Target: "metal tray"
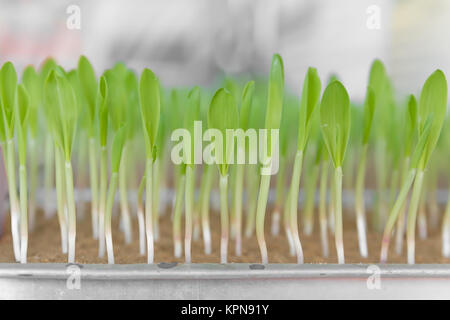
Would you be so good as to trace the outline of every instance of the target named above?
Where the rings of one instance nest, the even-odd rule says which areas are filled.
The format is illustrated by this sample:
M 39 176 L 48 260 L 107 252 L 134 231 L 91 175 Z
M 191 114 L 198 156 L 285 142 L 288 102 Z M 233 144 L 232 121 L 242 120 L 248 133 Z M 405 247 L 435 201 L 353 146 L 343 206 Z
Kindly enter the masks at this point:
M 0 264 L 0 299 L 234 299 L 392 299 L 450 299 L 450 265 L 362 265 L 306 264 L 302 265 L 288 264 L 271 264 L 267 265 L 251 264 L 181 264 L 162 263 L 153 265 L 140 264 L 136 265 L 50 264 Z

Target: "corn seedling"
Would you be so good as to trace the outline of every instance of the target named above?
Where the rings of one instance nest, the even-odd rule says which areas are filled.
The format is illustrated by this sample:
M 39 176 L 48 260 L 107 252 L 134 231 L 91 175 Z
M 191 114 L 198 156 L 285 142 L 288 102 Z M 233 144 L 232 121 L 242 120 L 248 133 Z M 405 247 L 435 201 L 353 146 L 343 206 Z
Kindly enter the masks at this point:
M 311 128 L 311 121 L 314 110 L 318 103 L 320 97 L 321 83 L 316 70 L 312 68 L 309 68 L 305 80 L 300 104 L 299 119 L 298 135 L 297 150 L 295 156 L 294 164 L 289 192 L 289 218 L 290 222 L 288 232 L 290 232 L 292 237 L 298 263 L 303 263 L 303 252 L 298 232 L 297 214 L 299 187 L 304 155 L 305 150 L 308 142 L 309 135 Z
M 450 121 L 447 113 L 447 82 L 443 73 L 437 69 L 425 82 L 419 95 L 399 98 L 383 62 L 375 60 L 371 66 L 364 99 L 350 100 L 346 87 L 333 75 L 323 92 L 318 72 L 314 67 L 307 70 L 300 96 L 285 88 L 283 62 L 279 55 L 274 54 L 268 78 L 248 78 L 226 77 L 216 82 L 218 87 L 166 88 L 151 70 L 145 68 L 139 75 L 120 62 L 98 75 L 87 58 L 81 56 L 75 69 L 65 70 L 52 59 L 47 59 L 39 69 L 28 65 L 19 76 L 12 62 L 4 63 L 0 70 L 0 145 L 8 183 L 12 260 L 24 263 L 35 260 L 34 236 L 28 234 L 52 227 L 50 220 L 58 221 L 58 245 L 71 263 L 85 255 L 74 251 L 78 225 L 98 242 L 98 259 L 111 264 L 122 261 L 121 244 L 116 243 L 116 231 L 130 250 L 136 244 L 136 255 L 145 256 L 147 263 L 155 263 L 155 248 L 170 248 L 170 255 L 178 261 L 198 262 L 196 241 L 202 240 L 202 250 L 211 259 L 217 253 L 217 262 L 244 261 L 258 259 L 257 253 L 247 249 L 252 240 L 259 244 L 261 263 L 268 263 L 272 248 L 285 247 L 285 258 L 300 263 L 311 258 L 311 241 L 317 241 L 323 258 L 334 259 L 327 235 L 334 236 L 338 263 L 355 260 L 348 252 L 363 258 L 375 260 L 372 239 L 381 239 L 380 262 L 387 262 L 390 240 L 394 237 L 396 253 L 402 254 L 405 238 L 407 245 L 407 262 L 415 263 L 415 230 L 418 226 L 419 241 L 426 237 L 428 241 L 441 231 L 442 257 L 450 257 L 450 204 L 440 197 L 448 186 L 448 152 L 450 144 Z M 273 235 L 266 241 L 266 212 L 271 213 L 268 231 Z M 346 248 L 351 239 L 359 243 L 355 253 Z M 256 146 L 252 142 L 253 134 L 260 140 Z M 83 216 L 87 203 L 89 215 Z
M 230 155 L 232 151 L 231 147 L 228 145 L 227 140 L 222 138 L 222 149 L 218 145 L 220 139 L 218 136 L 227 137 L 227 130 L 232 129 L 236 129 L 239 123 L 239 117 L 237 107 L 234 99 L 230 93 L 224 89 L 219 89 L 213 97 L 209 108 L 208 117 L 208 124 L 209 128 L 216 129 L 218 134 L 214 140 L 215 150 L 214 159 L 218 166 L 220 177 L 219 181 L 220 189 L 220 212 L 221 230 L 220 259 L 221 263 L 226 263 L 228 252 L 229 230 L 228 201 L 228 171 L 231 160 Z
M 323 95 L 320 106 L 320 122 L 323 138 L 334 167 L 334 181 L 335 189 L 333 202 L 335 203 L 334 207 L 335 211 L 335 241 L 338 258 L 338 263 L 345 263 L 343 240 L 342 209 L 342 175 L 343 177 L 342 167 L 348 143 L 350 130 L 350 109 L 349 98 L 346 90 L 342 84 L 338 81 L 333 81 L 326 88 Z

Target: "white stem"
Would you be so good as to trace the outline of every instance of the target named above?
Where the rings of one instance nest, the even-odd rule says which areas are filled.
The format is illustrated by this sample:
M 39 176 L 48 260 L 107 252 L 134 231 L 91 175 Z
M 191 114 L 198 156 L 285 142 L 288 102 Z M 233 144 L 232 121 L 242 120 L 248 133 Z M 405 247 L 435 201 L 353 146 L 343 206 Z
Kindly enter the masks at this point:
M 342 167 L 337 167 L 335 171 L 335 240 L 338 259 L 338 264 L 345 264 L 344 248 L 343 237 L 342 212 Z
M 15 152 L 14 141 L 11 139 L 7 141 L 7 150 L 6 154 L 7 160 L 7 175 L 8 183 L 11 214 L 11 229 L 13 241 L 13 245 L 14 253 L 16 261 L 20 261 L 20 254 L 21 248 L 20 244 L 19 229 L 20 228 L 19 224 L 20 210 L 19 201 L 17 196 L 16 187 L 15 157 L 14 158 Z
M 368 252 L 366 232 L 366 228 L 365 215 L 359 215 L 357 219 L 357 224 L 358 238 L 360 253 L 362 257 L 367 258 L 368 256 Z
M 280 213 L 278 207 L 274 212 L 273 210 L 272 217 L 271 232 L 273 236 L 275 236 L 279 235 L 280 225 Z
M 442 237 L 442 253 L 443 257 L 448 258 L 450 257 L 450 231 L 448 227 L 447 228 L 443 228 Z
M 75 263 L 75 249 L 76 227 L 76 213 L 74 197 L 73 176 L 72 167 L 70 161 L 66 161 L 65 166 L 66 195 L 68 210 L 69 211 L 68 218 L 69 233 L 68 246 L 68 263 Z
M 174 255 L 176 258 L 180 258 L 182 254 L 182 246 L 181 241 L 176 241 L 174 244 Z
M 211 235 L 210 231 L 209 226 L 204 226 L 203 228 L 204 246 L 204 250 L 205 254 L 210 255 L 212 251 L 211 244 Z
M 127 150 L 127 143 L 125 143 L 123 149 L 122 153 L 122 157 L 119 170 L 119 176 L 120 174 L 119 181 L 120 196 L 121 216 L 121 220 L 123 224 L 123 229 L 125 237 L 125 243 L 128 244 L 132 242 L 132 231 L 130 217 L 128 198 L 127 189 L 127 159 L 128 155 Z
M 90 177 L 91 199 L 91 214 L 93 237 L 94 239 L 98 239 L 99 225 L 98 227 L 99 219 L 99 215 L 98 192 L 98 183 L 97 170 L 96 147 L 95 138 L 89 138 L 89 155 Z
M 304 232 L 306 236 L 311 236 L 313 231 L 313 226 L 311 222 L 309 221 L 305 221 L 303 232 Z
M 186 165 L 186 177 L 185 184 L 186 182 L 185 191 L 185 250 L 185 262 L 190 264 L 192 259 L 191 256 L 191 251 L 192 233 L 193 223 L 192 219 L 193 211 L 193 202 L 194 196 L 193 192 L 195 179 L 194 172 L 194 168 L 190 165 Z
M 327 234 L 327 222 L 325 221 L 321 221 L 320 223 L 321 237 L 322 251 L 323 257 L 327 258 L 329 255 L 328 237 Z
M 100 167 L 100 183 L 99 206 L 99 220 L 98 224 L 99 228 L 99 257 L 103 258 L 105 254 L 105 218 L 107 190 L 107 168 L 108 166 L 107 161 L 108 155 L 106 146 L 101 146 Z
M 137 214 L 138 218 L 139 236 L 139 241 L 140 255 L 145 255 L 146 251 L 145 240 L 145 226 L 144 213 L 144 209 L 141 203 L 142 199 L 139 199 L 138 209 Z
M 152 220 L 153 219 L 152 200 L 152 168 L 153 162 L 151 158 L 146 159 L 146 188 L 145 193 L 146 191 L 145 214 L 145 221 L 147 244 L 147 264 L 154 264 L 154 244 Z
M 290 215 L 290 229 L 297 258 L 297 263 L 302 264 L 304 259 L 302 247 L 299 236 L 297 219 L 298 213 L 298 200 L 300 181 L 301 174 L 302 170 L 303 160 L 303 151 L 297 150 L 296 156 L 295 158 L 290 190 L 290 201 L 289 205 Z
M 229 229 L 228 206 L 228 176 L 220 175 L 220 196 L 221 218 L 221 233 L 220 256 L 220 260 L 222 264 L 227 263 L 228 242 L 229 236 Z
M 427 221 L 424 213 L 419 213 L 418 218 L 418 227 L 419 235 L 420 239 L 426 239 L 427 237 Z
M 28 233 L 28 223 L 27 200 L 28 195 L 27 191 L 27 178 L 26 169 L 25 165 L 20 165 L 19 169 L 20 189 L 20 201 L 21 219 L 20 223 L 21 241 L 20 240 L 21 248 L 21 254 L 20 263 L 26 263 L 27 261 Z
M 61 243 L 62 252 L 63 254 L 67 254 L 68 250 L 68 233 L 66 224 L 64 223 L 65 224 L 60 224 Z

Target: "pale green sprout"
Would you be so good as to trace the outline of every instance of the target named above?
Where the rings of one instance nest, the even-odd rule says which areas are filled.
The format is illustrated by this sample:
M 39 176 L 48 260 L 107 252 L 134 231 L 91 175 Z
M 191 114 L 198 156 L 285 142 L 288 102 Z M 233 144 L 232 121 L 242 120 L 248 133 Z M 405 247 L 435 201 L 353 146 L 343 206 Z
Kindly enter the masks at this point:
M 299 116 L 299 122 L 297 148 L 294 163 L 289 193 L 289 201 L 288 205 L 289 215 L 289 231 L 293 241 L 293 245 L 297 258 L 297 263 L 303 263 L 303 252 L 299 236 L 297 218 L 298 198 L 301 174 L 305 150 L 307 145 L 311 128 L 311 122 L 315 107 L 318 105 L 321 89 L 321 82 L 316 69 L 312 68 L 309 68 L 306 74 L 300 103 Z
M 21 263 L 27 263 L 28 232 L 28 198 L 27 175 L 27 169 L 26 165 L 27 159 L 27 123 L 29 115 L 30 103 L 30 98 L 23 84 L 19 84 L 17 92 L 17 101 L 15 114 L 16 120 L 17 141 L 19 158 L 19 178 L 20 210 L 20 230 L 21 238 L 20 242 L 21 246 L 21 254 L 20 259 Z
M 81 91 L 85 98 L 88 111 L 88 124 L 89 150 L 89 162 L 91 201 L 91 208 L 92 230 L 94 239 L 98 239 L 99 225 L 98 227 L 99 219 L 99 188 L 98 183 L 97 160 L 98 140 L 95 133 L 95 122 L 97 119 L 96 101 L 97 97 L 97 87 L 98 89 L 97 81 L 94 70 L 88 59 L 84 56 L 81 56 L 78 62 L 78 73 L 81 87 Z
M 50 72 L 45 85 L 46 114 L 52 128 L 52 134 L 57 146 L 56 152 L 61 152 L 64 163 L 65 194 L 67 203 L 68 219 L 68 263 L 75 263 L 76 215 L 74 195 L 73 174 L 71 160 L 73 142 L 76 129 L 77 113 L 77 104 L 73 89 L 69 82 L 65 77 L 55 70 Z
M 20 205 L 16 190 L 17 186 L 15 160 L 15 153 L 14 134 L 16 118 L 15 117 L 16 92 L 17 84 L 17 76 L 13 64 L 10 62 L 6 62 L 2 67 L 0 71 L 1 118 L 1 132 L 0 140 L 4 155 L 6 158 L 5 164 L 7 175 L 11 212 L 11 226 L 13 242 L 14 253 L 16 261 L 20 261 L 20 242 L 19 233 Z
M 188 93 L 187 108 L 185 115 L 185 128 L 190 132 L 190 140 L 188 144 L 190 158 L 188 159 L 188 155 L 184 155 L 186 167 L 185 194 L 185 259 L 186 263 L 191 263 L 191 248 L 193 225 L 193 221 L 195 181 L 195 169 L 194 164 L 195 152 L 194 143 L 195 145 L 194 136 L 194 123 L 199 120 L 200 106 L 200 87 L 195 87 Z
M 418 170 L 414 184 L 408 214 L 407 228 L 408 264 L 414 264 L 415 258 L 415 232 L 417 209 L 418 204 L 422 190 L 423 177 L 429 161 L 438 141 L 444 121 L 447 107 L 447 82 L 445 76 L 442 71 L 437 70 L 426 81 L 422 90 L 419 102 L 418 113 L 419 127 L 419 135 L 426 129 L 426 120 L 429 115 L 433 115 L 433 121 L 431 126 L 429 135 L 422 154 L 418 164 Z
M 125 125 L 118 129 L 114 137 L 112 145 L 111 162 L 111 175 L 109 185 L 106 207 L 105 218 L 105 230 L 106 244 L 108 256 L 108 264 L 114 264 L 114 256 L 112 236 L 111 228 L 112 210 L 117 187 L 118 183 L 119 175 L 119 170 L 127 132 L 127 127 Z
M 406 200 L 407 195 L 412 186 L 412 192 L 408 210 L 407 233 L 408 255 L 408 263 L 413 264 L 415 259 L 415 230 L 417 211 L 423 186 L 424 172 L 433 151 L 436 145 L 444 122 L 447 102 L 447 84 L 445 76 L 440 70 L 436 70 L 426 81 L 421 92 L 418 108 L 418 123 L 419 139 L 410 163 L 410 168 L 406 178 L 403 182 L 400 192 L 394 205 L 390 213 L 389 218 L 384 231 L 380 259 L 382 263 L 386 262 L 391 231 Z
M 108 84 L 109 93 L 108 102 L 109 113 L 113 130 L 116 131 L 126 123 L 127 123 L 133 118 L 133 114 L 130 111 L 130 98 L 128 95 L 132 94 L 132 90 L 137 88 L 137 84 L 132 82 L 136 81 L 123 64 L 118 63 L 110 70 L 105 73 Z M 129 210 L 126 173 L 127 157 L 128 140 L 130 133 L 130 129 L 126 130 L 124 143 L 121 164 L 119 171 L 120 206 L 121 208 L 121 221 L 125 236 L 125 243 L 131 243 L 132 239 L 132 235 L 131 220 Z
M 345 263 L 343 239 L 342 210 L 342 166 L 344 159 L 349 138 L 350 128 L 350 106 L 348 94 L 344 86 L 338 81 L 333 81 L 327 87 L 324 92 L 320 106 L 320 124 L 324 141 L 335 170 L 334 179 L 335 189 L 334 198 L 335 220 L 335 241 L 339 264 Z
M 281 212 L 285 206 L 284 204 L 285 200 L 286 169 L 288 162 L 289 154 L 293 148 L 292 147 L 296 141 L 292 137 L 296 131 L 296 119 L 298 118 L 297 111 L 297 102 L 295 98 L 291 96 L 286 96 L 284 103 L 280 127 L 280 153 L 279 170 L 276 177 L 275 195 L 275 199 L 272 212 L 271 230 L 272 236 L 277 236 L 280 231 Z M 289 242 L 290 246 L 291 242 Z
M 147 261 L 150 265 L 154 260 L 154 245 L 152 219 L 153 221 L 152 204 L 152 171 L 153 163 L 156 157 L 156 151 L 154 147 L 158 128 L 160 113 L 160 96 L 159 81 L 151 70 L 145 68 L 141 75 L 139 86 L 139 96 L 141 115 L 143 123 L 146 152 L 146 163 L 145 174 L 146 178 L 145 213 L 145 221 L 147 245 Z
M 227 258 L 229 231 L 228 202 L 228 170 L 230 162 L 230 155 L 233 146 L 229 146 L 227 143 L 227 129 L 236 129 L 239 124 L 239 116 L 235 101 L 232 95 L 226 90 L 222 88 L 217 91 L 211 101 L 208 114 L 208 124 L 209 128 L 217 129 L 220 133 L 223 139 L 221 149 L 218 145 L 218 141 L 214 140 L 215 152 L 214 159 L 218 166 L 220 174 L 220 202 L 221 232 L 220 259 L 221 263 L 227 263 Z
M 387 154 L 388 126 L 390 122 L 391 114 L 390 103 L 389 99 L 390 89 L 389 79 L 384 66 L 382 62 L 377 59 L 372 64 L 369 76 L 369 85 L 374 92 L 375 100 L 375 104 L 374 122 L 378 124 L 374 127 L 376 136 L 375 151 L 375 156 L 376 202 L 374 208 L 375 212 L 372 216 L 372 224 L 376 230 L 381 230 L 387 216 L 387 203 L 385 195 L 387 187 Z
M 254 233 L 256 226 L 256 212 L 258 200 L 258 196 L 260 177 L 260 171 L 261 163 L 255 164 L 248 164 L 246 169 L 247 187 L 248 198 L 246 212 L 247 210 L 247 215 L 245 229 L 245 237 L 250 238 Z M 265 111 L 267 107 L 265 101 L 264 101 L 262 92 L 266 92 L 267 86 L 262 83 L 255 88 L 255 93 L 253 97 L 253 101 L 250 112 L 249 123 L 249 127 L 256 130 L 263 129 L 265 124 Z
M 54 168 L 58 165 L 54 162 L 56 157 L 56 151 L 54 147 L 55 142 L 50 131 L 47 131 L 45 135 L 45 143 L 44 147 L 45 151 L 44 168 L 44 177 L 45 203 L 44 210 L 46 218 L 50 218 L 53 213 L 51 204 L 52 200 L 51 196 L 52 190 L 56 181 L 55 176 L 55 172 Z M 45 90 L 45 83 L 50 72 L 57 67 L 56 61 L 50 58 L 44 62 L 40 71 L 40 77 L 41 89 L 43 93 Z M 40 100 L 42 100 L 42 106 L 45 110 L 46 106 L 45 96 Z M 67 253 L 67 250 L 63 244 L 62 249 L 63 253 Z M 51 124 L 46 124 L 49 126 Z
M 447 203 L 445 208 L 445 212 L 443 216 L 442 231 L 442 255 L 447 258 L 450 257 L 450 188 L 448 188 Z M 446 133 L 444 137 L 444 140 L 442 144 L 444 148 L 450 148 L 450 121 L 448 116 L 447 121 L 445 128 L 446 128 Z M 448 160 L 444 157 L 443 162 Z
M 311 123 L 311 129 L 309 134 L 310 140 L 306 149 L 306 153 L 305 157 L 309 155 L 310 160 L 307 164 L 308 180 L 307 178 L 304 184 L 304 194 L 303 217 L 303 231 L 306 236 L 310 236 L 312 234 L 314 226 L 314 210 L 316 189 L 317 185 L 320 166 L 321 150 L 319 146 L 321 138 L 319 120 L 319 112 L 314 112 L 310 121 Z
M 408 97 L 407 106 L 405 112 L 405 121 L 403 133 L 403 159 L 401 177 L 401 184 L 407 179 L 410 161 L 413 145 L 415 134 L 417 130 L 417 102 L 413 94 Z M 401 254 L 403 246 L 403 241 L 405 230 L 405 222 L 406 200 L 400 210 L 399 218 L 397 220 L 396 237 L 396 250 L 397 254 Z
M 100 173 L 99 196 L 99 218 L 98 225 L 99 229 L 98 233 L 99 245 L 99 257 L 103 257 L 105 253 L 105 229 L 104 231 L 105 223 L 105 216 L 107 196 L 107 183 L 108 177 L 107 170 L 108 163 L 107 161 L 108 157 L 107 140 L 109 116 L 108 103 L 109 105 L 109 86 L 105 76 L 101 76 L 99 83 L 97 97 L 97 103 L 99 122 L 100 146 Z
M 329 253 L 328 239 L 327 226 L 328 225 L 327 218 L 327 207 L 326 203 L 327 197 L 328 177 L 329 167 L 329 160 L 325 144 L 322 138 L 319 145 L 320 153 L 321 169 L 319 187 L 319 219 L 322 249 L 322 253 L 324 257 L 328 257 Z
M 284 73 L 283 62 L 280 55 L 275 54 L 272 59 L 272 63 L 270 71 L 268 93 L 266 114 L 265 117 L 265 129 L 267 129 L 267 140 L 265 144 L 266 154 L 264 155 L 266 158 L 264 163 L 262 163 L 263 169 L 271 171 L 273 165 L 271 139 L 272 130 L 279 130 L 281 119 L 283 102 L 284 88 Z M 261 174 L 261 178 L 256 213 L 256 232 L 258 243 L 260 248 L 262 263 L 267 265 L 268 261 L 267 247 L 264 234 L 264 225 L 271 175 L 266 172 L 266 174 Z
M 174 250 L 174 257 L 181 257 L 182 251 L 181 228 L 181 224 L 183 204 L 183 200 L 185 196 L 186 178 L 186 163 L 182 162 L 179 166 L 175 167 L 175 184 L 176 188 L 175 197 L 175 203 L 173 209 L 173 224 L 172 228 L 173 232 Z M 185 109 L 181 109 L 182 105 L 179 100 L 179 94 L 177 91 L 173 91 L 171 95 L 172 103 L 171 107 L 175 112 L 177 114 L 184 116 Z M 183 121 L 181 121 L 182 117 L 176 117 L 176 119 L 171 119 L 171 129 L 173 130 L 183 126 Z
M 242 252 L 242 201 L 244 177 L 244 172 L 245 164 L 236 163 L 235 168 L 235 176 L 234 201 L 234 206 L 233 210 L 235 217 L 235 252 L 237 256 L 241 256 Z M 249 120 L 254 91 L 254 81 L 249 81 L 244 88 L 242 95 L 242 104 L 240 109 L 239 126 L 244 132 L 249 129 Z M 246 150 L 248 150 L 245 145 L 238 144 L 237 149 L 237 159 L 241 155 L 246 155 Z
M 361 149 L 357 173 L 355 188 L 355 208 L 357 224 L 358 240 L 360 253 L 363 258 L 368 256 L 366 233 L 366 222 L 365 211 L 364 194 L 366 167 L 366 163 L 369 139 L 375 107 L 375 94 L 371 87 L 368 86 L 363 108 L 363 133 L 361 143 Z
M 29 137 L 28 141 L 29 153 L 29 166 L 30 170 L 29 175 L 29 225 L 30 230 L 34 230 L 36 211 L 36 191 L 38 183 L 38 150 L 37 145 L 39 126 L 39 109 L 41 105 L 42 94 L 40 78 L 34 67 L 28 66 L 24 71 L 22 77 L 22 82 L 25 87 L 30 99 L 30 106 L 28 114 L 28 119 Z
M 210 221 L 209 217 L 210 211 L 210 198 L 211 190 L 216 171 L 213 164 L 203 163 L 203 172 L 201 180 L 199 195 L 198 206 L 197 210 L 200 216 L 202 233 L 203 237 L 204 249 L 205 254 L 209 255 L 212 251 L 211 236 Z M 201 104 L 201 108 L 202 121 L 207 122 L 208 112 L 209 106 L 209 102 L 211 98 L 203 94 L 202 99 L 208 103 Z M 203 106 L 204 110 L 202 110 Z

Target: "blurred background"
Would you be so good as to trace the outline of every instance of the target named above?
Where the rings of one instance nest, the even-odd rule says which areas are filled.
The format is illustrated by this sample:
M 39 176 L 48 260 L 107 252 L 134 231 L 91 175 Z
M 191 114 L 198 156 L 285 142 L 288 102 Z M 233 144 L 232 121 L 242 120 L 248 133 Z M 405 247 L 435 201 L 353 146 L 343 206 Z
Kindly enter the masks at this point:
M 145 66 L 153 69 L 167 86 L 213 85 L 215 80 L 224 75 L 249 74 L 267 74 L 272 54 L 276 52 L 281 54 L 285 62 L 286 84 L 299 93 L 307 66 L 316 66 L 323 79 L 335 72 L 347 87 L 353 100 L 363 100 L 370 64 L 375 57 L 384 61 L 399 93 L 417 92 L 427 75 L 439 67 L 449 74 L 450 69 L 450 39 L 447 34 L 450 26 L 450 0 L 339 0 L 132 0 L 71 0 L 0 0 L 0 62 L 13 61 L 19 70 L 28 64 L 39 65 L 47 56 L 53 56 L 66 68 L 74 67 L 81 53 L 89 57 L 99 73 L 119 60 L 138 70 Z

